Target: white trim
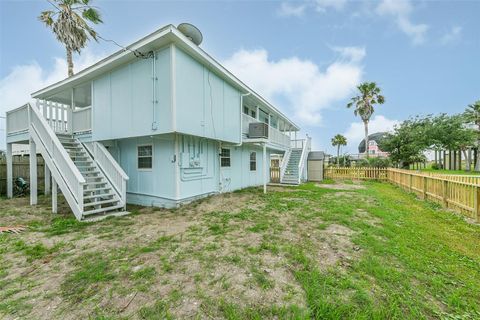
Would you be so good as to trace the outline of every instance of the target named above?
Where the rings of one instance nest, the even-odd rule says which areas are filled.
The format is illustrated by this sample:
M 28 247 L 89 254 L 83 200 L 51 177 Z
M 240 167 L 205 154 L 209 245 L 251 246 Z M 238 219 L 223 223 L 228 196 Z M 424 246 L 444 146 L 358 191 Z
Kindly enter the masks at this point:
M 154 161 L 154 147 L 153 143 L 151 144 L 140 144 L 136 146 L 137 152 L 137 170 L 140 171 L 153 171 Z M 151 158 L 152 158 L 151 168 L 140 168 L 139 165 L 139 157 L 140 159 L 139 152 L 139 147 L 147 147 L 150 146 L 152 150 Z M 148 158 L 148 156 L 140 156 L 143 158 Z

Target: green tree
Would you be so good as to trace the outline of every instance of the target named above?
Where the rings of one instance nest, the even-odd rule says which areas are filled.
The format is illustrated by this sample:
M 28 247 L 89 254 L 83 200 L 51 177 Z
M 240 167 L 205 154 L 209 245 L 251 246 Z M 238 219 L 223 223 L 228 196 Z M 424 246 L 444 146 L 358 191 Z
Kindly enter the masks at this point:
M 428 130 L 430 130 L 430 120 L 417 117 L 405 121 L 394 128 L 393 132 L 387 133 L 379 142 L 380 149 L 390 153 L 389 159 L 395 164 L 403 168 L 408 168 L 412 163 L 422 161 L 425 159 L 423 153 L 430 144 L 430 141 L 424 138 L 428 135 Z
M 345 146 L 347 145 L 347 141 L 346 137 L 340 134 L 336 134 L 331 140 L 332 146 L 337 147 L 337 167 L 339 164 L 339 158 L 340 148 L 341 146 Z
M 347 108 L 354 107 L 354 112 L 355 116 L 360 116 L 364 124 L 365 135 L 366 157 L 369 158 L 368 149 L 368 124 L 372 115 L 374 112 L 374 104 L 382 104 L 386 101 L 383 95 L 381 95 L 381 89 L 377 86 L 375 82 L 366 82 L 361 84 L 357 87 L 359 94 L 351 99 L 351 102 L 347 103 Z
M 470 170 L 469 159 L 466 150 L 475 144 L 476 139 L 476 135 L 473 129 L 466 125 L 466 116 L 463 114 L 451 115 L 441 114 L 433 119 L 432 131 L 429 136 L 433 137 L 435 142 L 442 146 L 443 149 L 450 150 L 460 150 L 464 155 L 467 164 L 466 169 Z
M 65 46 L 69 77 L 74 74 L 73 67 L 73 60 L 72 53 L 77 51 L 78 55 L 85 46 L 90 38 L 98 42 L 97 34 L 88 23 L 98 24 L 102 22 L 99 11 L 94 7 L 90 5 L 90 0 L 52 0 L 48 2 L 55 8 L 51 10 L 42 11 L 38 19 L 42 21 L 47 27 L 51 28 L 57 39 L 60 42 Z
M 479 100 L 474 103 L 469 105 L 468 106 L 464 113 L 465 118 L 467 123 L 469 123 L 473 124 L 477 126 L 476 139 L 476 143 L 477 149 L 480 145 L 480 100 Z M 477 157 L 477 161 L 475 165 L 475 171 L 480 171 L 480 157 Z

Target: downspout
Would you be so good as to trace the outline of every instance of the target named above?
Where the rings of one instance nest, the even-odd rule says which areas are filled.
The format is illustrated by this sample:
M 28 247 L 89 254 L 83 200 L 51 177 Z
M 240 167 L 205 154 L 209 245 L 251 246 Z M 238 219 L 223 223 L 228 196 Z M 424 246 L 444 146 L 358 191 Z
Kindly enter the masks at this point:
M 152 67 L 152 99 L 153 97 L 152 104 L 152 126 L 151 128 L 153 131 L 158 129 L 158 126 L 156 120 L 156 105 L 158 102 L 156 96 L 156 81 L 158 80 L 156 74 L 156 61 L 157 57 L 155 52 L 153 52 L 153 55 L 152 60 L 153 58 Z
M 240 143 L 233 146 L 236 146 L 234 147 L 241 146 L 242 146 L 243 142 L 243 121 L 242 117 L 243 111 L 243 98 L 246 96 L 252 95 L 251 94 L 249 91 L 248 93 L 240 95 L 240 112 L 239 116 L 240 120 Z

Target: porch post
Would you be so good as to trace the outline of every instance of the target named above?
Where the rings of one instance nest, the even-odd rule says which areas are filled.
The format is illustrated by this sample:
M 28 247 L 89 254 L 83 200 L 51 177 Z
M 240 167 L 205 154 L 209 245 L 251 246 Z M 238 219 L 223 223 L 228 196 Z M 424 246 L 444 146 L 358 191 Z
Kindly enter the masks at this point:
M 52 180 L 52 213 L 57 213 L 58 211 L 58 202 L 57 193 L 58 189 L 56 181 L 53 177 Z
M 50 194 L 51 184 L 50 185 L 51 177 L 51 173 L 46 163 L 44 161 L 44 193 L 45 195 L 49 195 Z
M 13 195 L 13 175 L 12 154 L 12 145 L 11 143 L 7 143 L 6 150 L 6 160 L 7 180 L 7 197 L 12 199 Z
M 264 176 L 263 191 L 265 195 L 267 190 L 266 184 L 267 185 L 267 171 L 266 148 L 266 143 L 264 143 L 263 146 L 263 172 Z
M 30 140 L 30 152 L 29 156 L 30 164 L 30 204 L 32 205 L 36 205 L 37 203 L 37 157 L 36 146 L 35 142 L 31 139 Z
M 72 88 L 71 91 L 71 103 L 69 109 L 68 107 L 67 122 L 68 129 L 67 131 L 69 134 L 73 134 L 73 118 L 74 100 L 74 88 Z

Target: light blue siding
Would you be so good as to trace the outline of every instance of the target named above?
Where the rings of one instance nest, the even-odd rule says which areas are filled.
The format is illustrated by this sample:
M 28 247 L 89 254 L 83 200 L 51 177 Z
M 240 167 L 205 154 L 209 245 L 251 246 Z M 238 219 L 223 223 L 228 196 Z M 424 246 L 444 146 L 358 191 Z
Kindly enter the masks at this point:
M 180 49 L 176 48 L 175 63 L 176 118 L 176 124 L 177 132 L 199 136 L 207 137 L 213 139 L 236 143 L 240 143 L 240 92 L 226 82 Z
M 93 81 L 92 105 L 93 109 L 93 126 L 92 131 L 94 140 L 106 140 L 111 139 L 133 137 L 170 132 L 172 128 L 171 123 L 171 83 L 170 48 L 168 47 L 156 53 L 157 57 L 155 61 L 155 81 L 153 75 L 153 59 L 138 59 L 133 62 L 108 73 Z M 153 92 L 155 82 L 155 119 L 153 118 L 154 98 Z M 156 130 L 152 129 L 152 125 L 156 121 Z
M 262 148 L 254 145 L 232 146 L 222 146 L 231 150 L 231 167 L 225 168 L 220 168 L 219 152 L 220 143 L 214 140 L 177 134 L 178 152 L 174 134 L 161 135 L 124 139 L 119 140 L 110 147 L 110 151 L 130 178 L 127 184 L 128 202 L 135 204 L 161 206 L 170 207 L 200 197 L 214 193 L 231 191 L 251 186 L 258 186 L 263 184 L 262 158 Z M 151 170 L 139 170 L 137 164 L 137 149 L 138 145 L 153 145 L 153 166 Z M 250 152 L 256 152 L 256 171 L 250 171 Z M 269 173 L 270 153 L 267 149 L 267 173 Z
M 127 185 L 127 192 L 131 194 L 175 199 L 176 195 L 175 186 L 175 164 L 172 160 L 175 152 L 173 135 L 162 135 L 160 136 L 135 138 L 119 140 L 117 144 L 118 148 L 117 156 L 119 164 L 125 171 L 129 177 Z M 153 145 L 153 165 L 151 170 L 138 169 L 137 158 L 137 145 Z
M 260 147 L 252 145 L 244 145 L 240 147 L 234 147 L 222 146 L 231 150 L 231 167 L 222 167 L 220 171 L 221 173 L 221 179 L 224 192 L 232 191 L 252 186 L 256 186 L 263 185 L 263 149 Z M 250 171 L 250 152 L 256 152 L 256 171 Z M 267 161 L 266 165 L 267 181 L 269 181 L 270 177 L 269 173 L 270 167 L 270 151 L 267 149 Z

